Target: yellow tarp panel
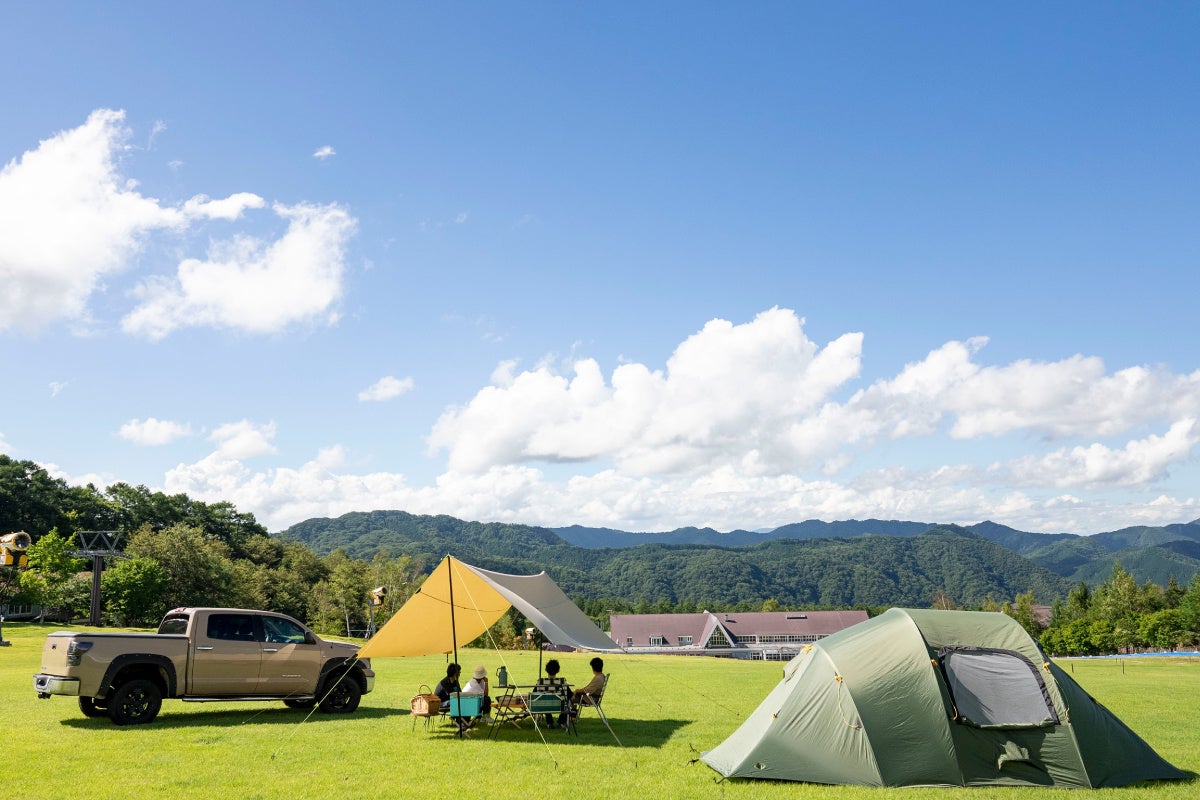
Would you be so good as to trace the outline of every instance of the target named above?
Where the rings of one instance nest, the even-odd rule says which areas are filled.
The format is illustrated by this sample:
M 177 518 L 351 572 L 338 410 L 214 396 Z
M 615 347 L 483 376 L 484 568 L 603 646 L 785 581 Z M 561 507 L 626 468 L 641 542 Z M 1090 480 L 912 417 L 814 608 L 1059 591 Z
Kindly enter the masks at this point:
M 460 648 L 480 636 L 510 608 L 511 603 L 463 563 L 447 556 L 424 582 L 419 590 L 358 652 L 359 658 L 432 655 L 453 652 L 455 637 Z M 454 606 L 452 623 L 450 598 L 452 593 Z

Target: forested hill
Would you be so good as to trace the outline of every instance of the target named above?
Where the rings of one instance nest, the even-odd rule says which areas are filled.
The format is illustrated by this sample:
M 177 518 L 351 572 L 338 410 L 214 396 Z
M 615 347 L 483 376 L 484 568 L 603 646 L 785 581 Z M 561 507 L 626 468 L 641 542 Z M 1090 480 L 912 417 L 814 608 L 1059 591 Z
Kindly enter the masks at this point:
M 868 519 L 831 522 L 812 520 L 787 525 L 768 531 L 755 532 L 740 530 L 723 533 L 710 528 L 687 527 L 665 532 L 631 533 L 607 528 L 591 528 L 578 525 L 551 529 L 571 544 L 589 548 L 626 547 L 652 543 L 667 544 L 700 544 L 727 547 L 747 546 L 783 538 L 794 539 L 842 538 L 866 535 L 915 536 L 928 530 L 932 525 L 928 523 Z
M 1004 600 L 1031 589 L 1042 603 L 1065 595 L 1069 582 L 1015 553 L 964 528 L 952 526 L 927 527 L 920 535 L 811 539 L 777 539 L 741 547 L 718 547 L 701 544 L 646 544 L 621 548 L 586 548 L 573 545 L 547 529 L 530 526 L 467 522 L 444 516 L 431 517 L 388 511 L 347 514 L 336 519 L 310 520 L 288 529 L 281 535 L 303 542 L 322 554 L 341 546 L 350 556 L 369 559 L 378 551 L 421 558 L 430 568 L 447 553 L 484 568 L 523 574 L 544 569 L 574 598 L 597 600 L 611 598 L 625 601 L 723 607 L 775 599 L 786 606 L 849 607 L 895 605 L 928 606 L 939 591 L 962 605 L 979 605 L 987 599 Z

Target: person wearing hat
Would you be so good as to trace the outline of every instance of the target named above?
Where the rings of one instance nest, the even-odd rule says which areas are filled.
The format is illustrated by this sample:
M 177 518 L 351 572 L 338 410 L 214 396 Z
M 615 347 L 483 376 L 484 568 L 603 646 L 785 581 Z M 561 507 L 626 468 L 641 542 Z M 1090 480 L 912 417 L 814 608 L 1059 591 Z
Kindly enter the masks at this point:
M 481 721 L 487 724 L 492 722 L 490 715 L 491 699 L 489 695 L 489 681 L 486 667 L 478 664 L 475 668 L 471 678 L 463 689 L 462 694 L 474 694 L 483 696 L 481 705 L 482 713 Z

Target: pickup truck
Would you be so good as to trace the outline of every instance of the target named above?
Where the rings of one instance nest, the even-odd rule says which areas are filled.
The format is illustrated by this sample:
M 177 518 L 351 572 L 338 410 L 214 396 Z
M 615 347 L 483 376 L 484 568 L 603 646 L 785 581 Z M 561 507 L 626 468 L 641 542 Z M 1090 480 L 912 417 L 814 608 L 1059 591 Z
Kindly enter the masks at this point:
M 372 692 L 375 676 L 368 659 L 356 659 L 357 645 L 322 639 L 291 617 L 267 611 L 215 608 L 179 608 L 165 614 L 156 634 L 55 632 L 48 635 L 43 650 L 40 674 L 34 675 L 34 687 L 41 699 L 56 695 L 77 696 L 81 713 L 92 718 L 106 715 L 117 725 L 150 723 L 158 714 L 163 697 L 195 702 L 243 700 L 280 701 L 293 708 L 310 708 L 316 704 L 325 713 L 350 713 L 357 709 L 362 694 Z

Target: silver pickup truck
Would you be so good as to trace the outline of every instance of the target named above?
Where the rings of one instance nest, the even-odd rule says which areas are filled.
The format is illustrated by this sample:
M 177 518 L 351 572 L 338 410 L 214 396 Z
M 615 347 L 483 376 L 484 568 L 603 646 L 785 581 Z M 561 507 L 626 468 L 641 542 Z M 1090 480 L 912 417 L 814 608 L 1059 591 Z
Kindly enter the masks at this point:
M 362 695 L 372 691 L 375 677 L 368 660 L 356 658 L 357 645 L 324 640 L 290 616 L 264 611 L 216 608 L 179 608 L 167 613 L 155 634 L 57 632 L 49 634 L 43 648 L 41 672 L 34 676 L 34 688 L 42 699 L 55 695 L 77 696 L 81 712 L 88 716 L 107 716 L 118 725 L 149 723 L 158 715 L 163 697 L 198 702 L 242 700 L 281 701 L 293 708 L 309 708 L 316 704 L 326 713 L 350 713 L 357 709 Z

